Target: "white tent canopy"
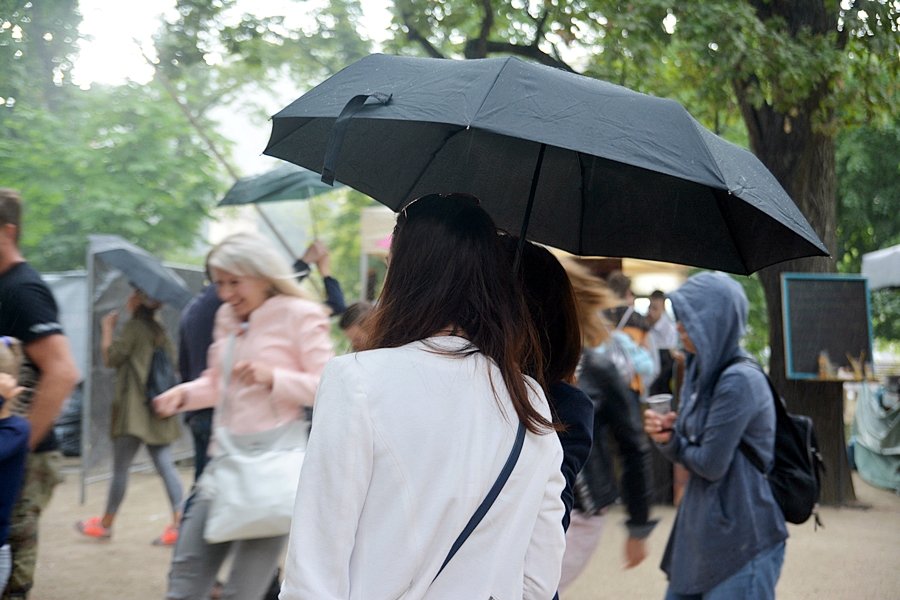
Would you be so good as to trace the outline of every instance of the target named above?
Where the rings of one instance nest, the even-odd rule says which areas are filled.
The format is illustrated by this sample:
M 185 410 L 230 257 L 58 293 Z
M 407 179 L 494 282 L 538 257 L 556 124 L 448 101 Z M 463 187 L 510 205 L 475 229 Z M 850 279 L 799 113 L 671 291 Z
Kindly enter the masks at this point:
M 862 258 L 862 274 L 868 278 L 870 290 L 893 287 L 900 287 L 900 244 L 865 254 Z

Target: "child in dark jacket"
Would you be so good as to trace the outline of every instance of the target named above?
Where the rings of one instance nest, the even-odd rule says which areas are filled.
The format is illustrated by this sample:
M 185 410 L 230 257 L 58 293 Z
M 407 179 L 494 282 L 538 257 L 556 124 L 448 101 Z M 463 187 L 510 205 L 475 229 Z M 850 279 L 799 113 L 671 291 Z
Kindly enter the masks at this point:
M 18 498 L 24 476 L 30 430 L 30 424 L 25 418 L 11 414 L 9 403 L 23 389 L 17 385 L 17 376 L 21 353 L 18 340 L 3 336 L 0 340 L 0 480 L 3 484 L 0 488 L 0 590 L 5 589 L 11 570 L 11 552 L 7 541 L 12 507 Z

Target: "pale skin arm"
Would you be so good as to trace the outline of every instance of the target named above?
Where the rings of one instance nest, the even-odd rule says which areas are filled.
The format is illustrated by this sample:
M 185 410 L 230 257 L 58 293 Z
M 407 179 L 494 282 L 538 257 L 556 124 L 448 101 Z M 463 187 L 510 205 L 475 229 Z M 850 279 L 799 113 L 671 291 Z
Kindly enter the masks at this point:
M 643 416 L 643 420 L 644 430 L 653 441 L 659 444 L 667 444 L 671 440 L 673 427 L 677 418 L 677 412 L 671 411 L 663 416 L 649 409 L 644 411 Z
M 31 410 L 28 418 L 31 424 L 30 446 L 32 450 L 48 433 L 60 411 L 65 400 L 69 395 L 78 381 L 80 375 L 73 359 L 66 336 L 60 334 L 53 334 L 34 340 L 24 346 L 25 353 L 41 372 L 41 377 L 34 391 Z
M 646 539 L 628 537 L 625 542 L 624 555 L 625 558 L 624 569 L 630 569 L 639 565 L 647 556 Z
M 16 378 L 6 373 L 0 373 L 0 395 L 8 401 L 16 397 L 23 389 L 20 385 L 18 387 Z
M 113 341 L 113 335 L 118 319 L 118 311 L 111 311 L 104 316 L 101 320 L 101 342 L 100 346 L 102 358 L 104 365 L 109 366 L 108 353 L 110 347 Z

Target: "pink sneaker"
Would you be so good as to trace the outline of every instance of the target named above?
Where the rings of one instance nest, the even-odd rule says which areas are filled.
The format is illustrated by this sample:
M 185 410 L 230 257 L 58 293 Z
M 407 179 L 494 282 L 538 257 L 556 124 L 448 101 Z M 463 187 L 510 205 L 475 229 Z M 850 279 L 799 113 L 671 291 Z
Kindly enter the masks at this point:
M 93 517 L 86 520 L 77 522 L 75 526 L 78 531 L 85 536 L 103 540 L 108 540 L 111 536 L 111 529 L 102 526 L 100 517 Z
M 173 525 L 169 525 L 159 537 L 153 540 L 152 544 L 158 546 L 172 546 L 177 542 L 178 536 L 178 529 Z

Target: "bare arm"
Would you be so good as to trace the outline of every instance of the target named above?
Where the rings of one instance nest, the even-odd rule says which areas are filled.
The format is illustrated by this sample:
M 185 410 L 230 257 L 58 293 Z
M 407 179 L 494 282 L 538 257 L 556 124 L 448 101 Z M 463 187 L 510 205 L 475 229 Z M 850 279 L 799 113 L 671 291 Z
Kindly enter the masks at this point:
M 31 424 L 30 446 L 32 450 L 48 433 L 64 402 L 75 386 L 80 376 L 69 347 L 67 338 L 60 334 L 52 334 L 33 341 L 24 346 L 25 352 L 41 373 L 40 379 L 34 391 L 31 402 L 32 406 L 28 417 Z

